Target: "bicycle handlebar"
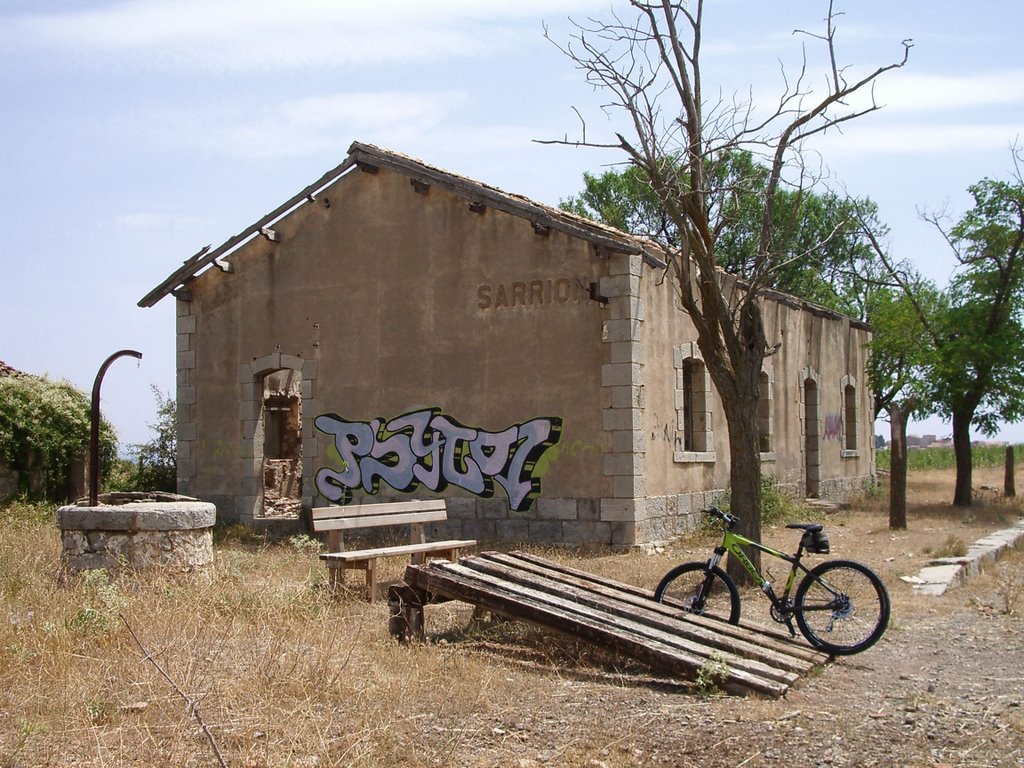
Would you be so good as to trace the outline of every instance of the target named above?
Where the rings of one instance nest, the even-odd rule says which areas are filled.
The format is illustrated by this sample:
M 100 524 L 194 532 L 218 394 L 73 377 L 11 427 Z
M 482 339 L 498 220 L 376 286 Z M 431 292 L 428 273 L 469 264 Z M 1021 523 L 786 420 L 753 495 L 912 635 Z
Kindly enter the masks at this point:
M 728 530 L 732 530 L 739 522 L 739 518 L 730 514 L 721 512 L 717 507 L 712 506 L 704 511 L 705 513 L 717 518 L 725 524 Z

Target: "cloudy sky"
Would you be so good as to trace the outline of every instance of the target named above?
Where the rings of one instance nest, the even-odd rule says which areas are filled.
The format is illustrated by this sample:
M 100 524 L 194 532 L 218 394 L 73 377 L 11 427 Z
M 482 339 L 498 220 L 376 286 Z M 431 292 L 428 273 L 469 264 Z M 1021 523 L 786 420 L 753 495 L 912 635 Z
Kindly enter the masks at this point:
M 144 440 L 155 411 L 150 385 L 174 393 L 174 302 L 140 310 L 135 303 L 203 245 L 222 243 L 341 161 L 353 140 L 377 144 L 553 205 L 579 189 L 583 170 L 597 171 L 621 159 L 613 152 L 540 145 L 532 141 L 572 134 L 580 126 L 574 107 L 586 116 L 590 139 L 615 129 L 617 122 L 600 110 L 602 100 L 544 34 L 564 43 L 569 34 L 568 18 L 608 17 L 609 0 L 518 0 L 514 3 L 446 0 L 0 0 L 0 162 L 0 200 L 5 214 L 0 241 L 0 358 L 22 370 L 67 378 L 88 392 L 100 363 L 118 348 L 137 348 L 145 359 L 115 363 L 104 382 L 104 410 L 126 443 Z M 901 57 L 903 39 L 914 40 L 909 65 L 879 83 L 875 99 L 886 108 L 815 144 L 835 186 L 874 198 L 891 230 L 890 247 L 942 283 L 953 265 L 941 239 L 917 214 L 922 209 L 960 214 L 970 203 L 965 187 L 984 177 L 1006 177 L 1010 168 L 1009 146 L 1024 130 L 1024 67 L 1016 54 L 1024 9 L 1018 0 L 912 3 L 883 0 L 839 0 L 838 51 L 852 78 Z M 793 30 L 820 32 L 826 2 L 708 1 L 704 49 L 704 93 L 770 104 L 806 49 L 815 85 L 815 41 Z M 933 420 L 917 430 L 948 434 L 951 429 Z M 1002 436 L 1024 441 L 1024 426 L 1006 428 Z

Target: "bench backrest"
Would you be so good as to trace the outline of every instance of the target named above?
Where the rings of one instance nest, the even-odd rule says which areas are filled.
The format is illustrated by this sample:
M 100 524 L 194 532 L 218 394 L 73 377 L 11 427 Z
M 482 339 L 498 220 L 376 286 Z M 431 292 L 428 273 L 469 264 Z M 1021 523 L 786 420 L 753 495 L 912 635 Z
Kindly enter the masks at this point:
M 419 523 L 446 520 L 446 507 L 444 499 L 432 499 L 345 506 L 338 506 L 314 508 L 312 514 L 314 531 L 343 530 L 410 523 Z
M 423 528 L 424 523 L 447 520 L 445 499 L 430 499 L 343 506 L 319 507 L 311 511 L 313 531 L 329 533 L 328 545 L 333 549 L 339 549 L 343 543 L 341 534 L 344 530 L 407 524 L 411 524 L 410 543 L 422 543 L 425 539 Z

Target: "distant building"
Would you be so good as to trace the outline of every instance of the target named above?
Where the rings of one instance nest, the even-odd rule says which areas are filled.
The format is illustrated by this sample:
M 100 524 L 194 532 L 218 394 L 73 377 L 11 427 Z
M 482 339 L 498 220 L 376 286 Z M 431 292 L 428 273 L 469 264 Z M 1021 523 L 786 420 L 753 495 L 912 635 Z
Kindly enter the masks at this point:
M 356 142 L 343 163 L 223 246 L 196 254 L 139 302 L 148 307 L 170 294 L 177 300 L 178 491 L 217 503 L 220 520 L 252 524 L 288 514 L 288 502 L 306 508 L 334 503 L 441 495 L 449 499 L 450 534 L 490 541 L 630 545 L 666 539 L 695 525 L 700 511 L 729 487 L 728 429 L 688 315 L 680 309 L 657 248 L 646 241 L 384 149 Z M 761 373 L 760 437 L 764 470 L 798 494 L 842 497 L 871 483 L 874 471 L 870 392 L 865 371 L 869 331 L 863 324 L 790 296 L 775 293 L 763 299 L 769 343 L 782 342 Z
M 932 435 L 926 435 L 922 436 L 910 435 L 907 436 L 907 448 L 925 448 L 934 444 L 937 439 L 934 434 Z

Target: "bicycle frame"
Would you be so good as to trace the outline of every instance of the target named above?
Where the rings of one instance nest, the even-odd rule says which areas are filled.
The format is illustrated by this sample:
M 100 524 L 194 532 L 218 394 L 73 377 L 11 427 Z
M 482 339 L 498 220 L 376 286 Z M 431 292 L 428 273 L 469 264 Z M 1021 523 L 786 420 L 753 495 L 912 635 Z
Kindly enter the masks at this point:
M 807 573 L 809 569 L 802 565 L 803 545 L 799 546 L 796 555 L 789 555 L 760 543 L 749 539 L 725 528 L 722 543 L 716 548 L 708 562 L 708 569 L 718 565 L 726 552 L 737 559 L 764 594 L 768 597 L 774 608 L 784 615 L 788 614 L 790 609 L 789 596 L 795 583 L 798 572 Z M 753 564 L 741 547 L 750 546 L 769 555 L 789 563 L 791 567 L 781 597 L 776 595 L 771 583 Z

